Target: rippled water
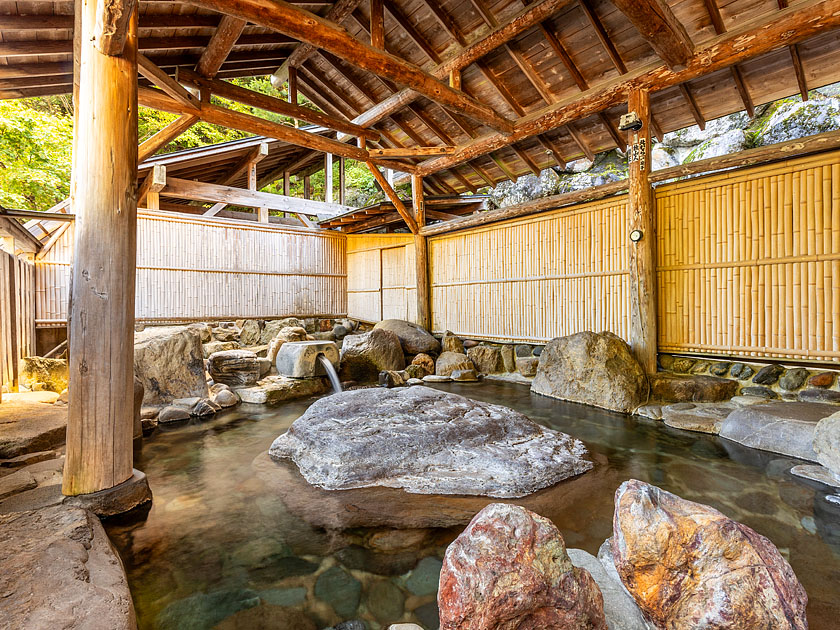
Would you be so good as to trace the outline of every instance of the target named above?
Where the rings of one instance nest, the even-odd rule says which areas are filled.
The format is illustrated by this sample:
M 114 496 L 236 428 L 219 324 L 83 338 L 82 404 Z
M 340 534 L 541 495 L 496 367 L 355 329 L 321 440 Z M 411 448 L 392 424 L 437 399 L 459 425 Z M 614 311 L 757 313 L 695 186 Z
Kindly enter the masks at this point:
M 306 628 L 309 618 L 319 629 L 345 619 L 365 618 L 372 629 L 396 620 L 420 623 L 428 629 L 435 614 L 434 579 L 444 547 L 460 528 L 440 532 L 371 530 L 329 531 L 310 526 L 283 504 L 277 493 L 256 476 L 251 462 L 313 402 L 300 400 L 272 409 L 243 405 L 212 420 L 161 431 L 146 439 L 135 465 L 147 473 L 154 493 L 154 504 L 146 518 L 106 526 L 127 568 L 141 628 L 211 628 L 222 621 L 224 629 L 256 627 L 253 619 L 225 618 L 238 610 L 261 604 L 272 628 Z M 543 512 L 556 523 L 569 545 L 594 553 L 612 531 L 613 493 L 620 483 L 630 477 L 648 481 L 686 498 L 709 504 L 770 538 L 790 562 L 809 595 L 809 627 L 818 630 L 840 627 L 840 507 L 825 500 L 827 488 L 791 476 L 788 470 L 798 460 L 747 449 L 717 437 L 671 429 L 658 422 L 632 418 L 534 396 L 522 385 L 491 383 L 441 385 L 442 389 L 517 408 L 534 420 L 582 439 L 596 458 L 609 462 L 568 483 L 571 491 L 546 505 Z M 312 514 L 336 509 L 332 503 L 312 506 Z M 285 609 L 266 608 L 266 604 L 283 605 Z

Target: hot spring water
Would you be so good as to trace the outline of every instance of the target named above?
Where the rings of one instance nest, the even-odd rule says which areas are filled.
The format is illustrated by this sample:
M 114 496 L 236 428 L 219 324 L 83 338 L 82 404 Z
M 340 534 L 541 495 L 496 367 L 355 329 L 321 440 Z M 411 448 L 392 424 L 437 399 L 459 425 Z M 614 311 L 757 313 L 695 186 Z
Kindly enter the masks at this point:
M 338 393 L 342 392 L 341 384 L 337 373 L 333 365 L 324 354 L 320 354 L 317 358 L 318 360 L 324 368 L 329 379 L 334 393 Z

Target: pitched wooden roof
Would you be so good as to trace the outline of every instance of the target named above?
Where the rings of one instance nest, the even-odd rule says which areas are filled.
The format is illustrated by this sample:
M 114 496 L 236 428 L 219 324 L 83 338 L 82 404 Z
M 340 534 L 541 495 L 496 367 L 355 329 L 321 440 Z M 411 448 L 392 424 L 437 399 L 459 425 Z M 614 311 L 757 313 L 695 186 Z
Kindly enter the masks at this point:
M 459 146 L 457 156 L 408 159 L 425 175 L 430 191 L 442 194 L 468 191 L 625 144 L 616 127 L 628 85 L 641 82 L 651 86 L 651 105 L 657 135 L 775 100 L 840 80 L 839 1 L 833 0 L 771 0 L 384 0 L 384 50 L 437 77 L 445 67 L 454 67 L 463 93 L 515 125 L 510 138 L 475 120 L 415 94 L 406 95 L 393 80 L 362 69 L 359 59 L 320 49 L 308 55 L 292 36 L 249 22 L 231 36 L 234 43 L 220 67 L 217 78 L 271 74 L 290 56 L 296 63 L 299 90 L 326 113 L 370 127 L 381 136 L 371 147 Z M 0 99 L 69 92 L 72 86 L 72 1 L 0 1 Z M 258 0 L 180 2 L 169 0 L 140 1 L 139 47 L 152 61 L 173 76 L 176 67 L 196 68 L 214 35 L 224 29 L 223 16 L 206 7 L 241 13 Z M 333 19 L 362 43 L 370 41 L 371 7 L 369 0 L 338 0 L 335 5 L 309 0 L 297 0 L 293 5 Z M 278 160 L 304 154 L 303 150 L 276 151 Z M 477 51 L 462 69 L 457 60 Z M 645 19 L 645 14 L 662 17 L 661 21 Z M 526 21 L 541 10 L 539 21 Z

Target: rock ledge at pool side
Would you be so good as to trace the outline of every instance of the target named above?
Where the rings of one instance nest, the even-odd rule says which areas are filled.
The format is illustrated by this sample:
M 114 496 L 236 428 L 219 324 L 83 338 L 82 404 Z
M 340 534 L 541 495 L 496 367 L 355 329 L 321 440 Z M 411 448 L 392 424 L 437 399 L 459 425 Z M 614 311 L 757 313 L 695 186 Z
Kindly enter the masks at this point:
M 583 457 L 588 453 L 581 442 L 565 434 L 541 427 L 520 413 L 508 408 L 421 386 L 390 389 L 373 388 L 343 392 L 316 401 L 291 427 L 272 444 L 269 453 L 275 459 L 292 458 L 309 484 L 329 490 L 336 490 L 377 486 L 401 488 L 410 493 L 480 495 L 501 498 L 521 497 L 591 469 L 593 464 Z

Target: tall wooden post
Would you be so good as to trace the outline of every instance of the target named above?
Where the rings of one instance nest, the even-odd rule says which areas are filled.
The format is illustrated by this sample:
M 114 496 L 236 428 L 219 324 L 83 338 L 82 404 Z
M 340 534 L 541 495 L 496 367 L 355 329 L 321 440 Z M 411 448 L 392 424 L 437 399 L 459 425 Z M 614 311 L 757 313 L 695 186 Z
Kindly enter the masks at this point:
M 311 199 L 311 182 L 310 175 L 305 175 L 303 179 L 303 191 L 304 199 Z
M 417 317 L 416 323 L 426 330 L 431 331 L 431 317 L 427 241 L 425 236 L 415 232 L 414 239 L 415 244 L 416 292 Z M 414 214 L 418 228 L 422 228 L 425 224 L 425 204 L 422 177 L 413 174 L 411 178 L 412 186 L 412 198 Z
M 76 217 L 71 302 L 69 314 L 70 356 L 70 382 L 66 456 L 62 490 L 65 495 L 87 494 L 116 486 L 132 477 L 133 401 L 133 350 L 136 256 L 137 78 L 137 12 L 133 16 L 122 56 L 109 56 L 97 50 L 95 38 L 98 5 L 103 0 L 79 0 L 76 5 L 81 25 L 78 97 L 73 161 L 72 206 Z
M 346 197 L 346 184 L 345 161 L 345 157 L 339 157 L 339 205 L 345 205 Z
M 333 155 L 329 153 L 325 153 L 325 197 L 324 201 L 328 203 L 333 203 Z
M 657 354 L 656 306 L 656 281 L 655 264 L 656 240 L 653 203 L 649 177 L 651 158 L 651 123 L 649 94 L 647 90 L 630 90 L 627 111 L 636 113 L 643 124 L 640 130 L 631 132 L 628 143 L 630 152 L 629 171 L 629 224 L 628 228 L 630 284 L 630 344 L 635 356 L 648 374 L 656 372 Z
M 298 90 L 297 71 L 295 67 L 289 65 L 288 72 L 288 102 L 296 106 L 298 102 Z M 294 123 L 295 128 L 299 126 L 299 121 L 295 118 Z
M 283 171 L 283 195 L 288 196 L 290 195 L 290 175 L 289 171 Z

